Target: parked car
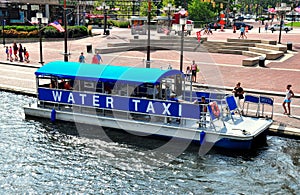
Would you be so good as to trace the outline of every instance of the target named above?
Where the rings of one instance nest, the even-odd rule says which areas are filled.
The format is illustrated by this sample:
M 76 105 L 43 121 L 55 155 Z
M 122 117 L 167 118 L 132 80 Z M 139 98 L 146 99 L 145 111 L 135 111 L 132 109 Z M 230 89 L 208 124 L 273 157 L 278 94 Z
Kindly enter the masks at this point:
M 280 29 L 280 24 L 275 24 L 271 26 L 270 25 L 269 30 L 271 30 L 272 32 L 275 31 L 279 31 Z M 282 30 L 285 31 L 286 31 L 286 33 L 291 30 L 292 30 L 291 27 L 283 25 L 282 26 Z
M 232 25 L 236 26 L 236 29 L 239 30 L 242 26 L 246 28 L 247 26 L 249 31 L 250 30 L 254 27 L 252 25 L 244 23 L 245 22 L 234 22 L 234 24 Z
M 209 23 L 207 26 L 212 29 L 215 29 L 215 25 L 214 27 L 215 23 L 211 22 L 213 23 Z M 221 29 L 221 24 L 217 23 L 217 29 Z M 225 24 L 224 27 L 225 29 Z
M 234 21 L 243 21 L 245 18 L 242 16 L 237 16 L 237 17 L 232 20 Z

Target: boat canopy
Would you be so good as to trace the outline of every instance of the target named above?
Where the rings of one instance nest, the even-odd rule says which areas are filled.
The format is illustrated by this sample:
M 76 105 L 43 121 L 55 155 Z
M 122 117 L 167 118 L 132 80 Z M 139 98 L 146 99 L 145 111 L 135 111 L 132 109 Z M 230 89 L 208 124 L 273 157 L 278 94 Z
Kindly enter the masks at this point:
M 178 70 L 173 69 L 169 70 L 163 70 L 159 68 L 146 68 L 134 67 L 120 66 L 93 64 L 74 62 L 55 61 L 46 64 L 37 70 L 35 74 L 37 77 L 42 76 L 53 76 L 66 79 L 73 79 L 94 81 L 111 82 L 135 83 L 142 84 L 142 83 L 159 84 L 163 78 L 178 75 L 184 76 L 182 72 Z

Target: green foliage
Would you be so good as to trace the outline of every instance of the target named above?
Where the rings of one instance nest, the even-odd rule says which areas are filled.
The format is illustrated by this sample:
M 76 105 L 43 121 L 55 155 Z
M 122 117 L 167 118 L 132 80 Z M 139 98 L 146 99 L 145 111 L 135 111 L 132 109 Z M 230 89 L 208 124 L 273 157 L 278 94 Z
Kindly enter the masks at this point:
M 140 16 L 147 16 L 148 14 L 148 2 L 141 2 L 140 9 Z M 157 7 L 152 1 L 151 3 L 151 14 L 150 12 L 151 17 L 156 16 L 156 13 Z
M 209 3 L 201 2 L 198 0 L 192 0 L 192 1 L 189 5 L 189 11 L 188 9 L 189 15 L 189 19 L 196 21 L 203 21 L 210 22 L 214 16 L 214 12 L 212 12 L 209 6 L 211 5 Z
M 109 20 L 108 23 L 110 23 L 114 26 L 121 28 L 128 28 L 128 25 L 131 23 L 129 21 L 125 21 L 113 20 Z
M 300 27 L 300 22 L 293 22 L 293 27 Z M 285 26 L 292 26 L 292 23 L 290 21 L 287 25 L 286 23 Z
M 8 38 L 35 38 L 39 37 L 39 31 L 38 26 L 5 26 L 5 31 L 4 29 L 5 37 Z M 89 34 L 87 27 L 83 26 L 68 26 L 68 37 L 72 38 L 86 36 Z M 55 28 L 51 26 L 46 26 L 42 31 L 43 36 L 47 38 L 63 38 L 65 34 L 60 32 L 55 29 Z

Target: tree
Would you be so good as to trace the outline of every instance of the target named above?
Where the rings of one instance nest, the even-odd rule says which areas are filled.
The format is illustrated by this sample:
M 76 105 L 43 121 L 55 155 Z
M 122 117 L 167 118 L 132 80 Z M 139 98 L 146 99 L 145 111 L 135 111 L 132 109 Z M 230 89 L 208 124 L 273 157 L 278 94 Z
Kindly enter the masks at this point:
M 192 0 L 190 4 L 189 5 L 188 14 L 189 12 L 189 19 L 196 21 L 198 21 L 202 23 L 206 23 L 212 21 L 215 15 L 213 11 L 211 11 L 211 7 L 210 3 L 202 2 L 198 0 Z

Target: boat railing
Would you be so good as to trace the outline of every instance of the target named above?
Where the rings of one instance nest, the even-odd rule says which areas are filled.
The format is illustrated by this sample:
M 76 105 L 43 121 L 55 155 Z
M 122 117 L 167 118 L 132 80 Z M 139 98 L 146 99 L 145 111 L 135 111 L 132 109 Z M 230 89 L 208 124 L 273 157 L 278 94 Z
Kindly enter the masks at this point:
M 164 114 L 165 115 L 154 113 L 136 112 L 129 109 L 125 110 L 118 109 L 91 107 L 93 106 L 81 105 L 68 103 L 56 101 L 51 101 L 43 99 L 39 99 L 39 107 L 50 108 L 63 111 L 73 112 L 77 112 L 91 114 L 96 114 L 100 116 L 105 116 L 120 117 L 132 120 L 139 120 L 157 122 L 164 123 L 168 123 L 168 120 L 171 119 L 171 123 L 177 123 L 177 125 L 182 125 L 187 127 L 196 129 L 200 127 L 206 127 L 210 120 L 208 112 L 204 109 L 209 104 L 200 105 L 189 102 L 176 102 L 158 99 L 154 99 L 135 97 L 127 97 L 129 98 L 133 98 L 137 101 L 141 101 L 145 100 L 154 102 L 152 104 L 160 103 L 164 103 L 166 106 L 168 103 L 177 104 L 181 104 L 182 107 L 186 108 L 186 116 L 180 116 Z M 51 96 L 51 91 L 56 91 L 70 93 L 80 93 L 110 97 L 119 98 L 127 98 L 119 95 L 114 95 L 102 93 L 86 91 L 85 92 L 73 90 L 55 89 L 51 89 L 43 87 L 39 87 L 40 90 L 48 91 Z M 195 112 L 198 114 L 196 118 L 194 114 Z
M 255 115 L 255 117 L 273 118 L 274 106 L 274 98 L 270 97 L 262 96 L 258 96 L 247 94 L 246 94 L 244 98 L 243 109 L 243 114 L 246 116 L 252 116 L 253 118 L 253 115 L 249 114 L 251 107 Z M 270 113 L 270 117 L 266 114 L 269 113 Z

